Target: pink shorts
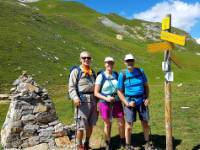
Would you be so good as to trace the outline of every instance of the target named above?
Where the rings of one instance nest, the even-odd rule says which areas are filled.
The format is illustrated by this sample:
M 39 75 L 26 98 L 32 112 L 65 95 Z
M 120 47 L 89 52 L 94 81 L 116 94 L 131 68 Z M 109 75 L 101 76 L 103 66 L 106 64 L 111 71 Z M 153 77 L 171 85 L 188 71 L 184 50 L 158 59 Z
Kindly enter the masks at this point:
M 112 110 L 112 117 L 115 118 L 123 118 L 124 116 L 123 108 L 121 103 L 122 102 L 118 101 L 117 102 L 116 101 L 111 109 L 111 107 L 110 103 L 106 102 L 99 102 L 98 105 L 100 114 L 103 120 L 111 119 L 110 118 L 110 114 Z

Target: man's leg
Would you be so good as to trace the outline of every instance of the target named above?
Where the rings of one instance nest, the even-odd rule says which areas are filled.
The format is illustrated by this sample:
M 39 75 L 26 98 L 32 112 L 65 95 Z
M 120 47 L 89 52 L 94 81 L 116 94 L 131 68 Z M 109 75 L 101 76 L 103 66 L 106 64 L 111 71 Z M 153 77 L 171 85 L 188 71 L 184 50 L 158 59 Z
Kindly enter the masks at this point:
M 144 137 L 145 141 L 148 142 L 149 140 L 149 128 L 148 121 L 141 121 L 142 127 L 143 127 Z
M 93 128 L 96 124 L 98 118 L 97 113 L 97 108 L 96 103 L 89 103 L 89 105 L 88 103 L 89 107 L 87 106 L 88 111 L 89 113 L 87 114 L 87 118 L 86 133 L 86 137 L 84 145 L 84 149 L 87 150 L 89 149 L 89 144 L 90 138 L 92 134 L 93 130 Z
M 126 143 L 127 145 L 131 145 L 131 141 L 132 127 L 133 123 L 127 122 L 126 121 L 125 128 L 125 133 Z
M 82 145 L 83 135 L 84 131 L 82 130 L 78 130 L 77 133 L 76 137 L 77 139 L 76 138 L 77 144 L 78 145 Z
M 149 123 L 148 125 L 149 118 L 149 114 L 148 107 L 147 107 L 142 104 L 141 107 L 142 110 L 139 112 L 140 117 L 141 121 L 141 124 L 143 128 L 144 136 L 145 143 L 144 148 L 145 150 L 149 150 L 150 146 L 150 141 L 149 143 L 150 138 L 149 136 L 150 130 Z
M 139 114 L 141 122 L 142 128 L 143 126 L 144 138 L 147 143 L 150 139 L 149 138 L 149 136 L 150 128 L 148 123 L 149 119 L 149 112 L 148 107 L 144 106 L 144 104 L 141 104 Z
M 136 112 L 134 108 L 126 107 L 124 107 L 125 121 L 126 119 L 125 127 L 125 131 L 126 145 L 126 149 L 130 150 L 131 148 L 131 139 L 132 129 L 133 123 L 136 119 Z
M 117 118 L 118 122 L 118 129 L 121 141 L 121 145 L 124 146 L 125 146 L 125 122 L 124 117 L 122 118 Z
M 86 137 L 85 142 L 88 142 L 88 144 L 93 130 L 93 126 L 89 126 L 86 130 Z

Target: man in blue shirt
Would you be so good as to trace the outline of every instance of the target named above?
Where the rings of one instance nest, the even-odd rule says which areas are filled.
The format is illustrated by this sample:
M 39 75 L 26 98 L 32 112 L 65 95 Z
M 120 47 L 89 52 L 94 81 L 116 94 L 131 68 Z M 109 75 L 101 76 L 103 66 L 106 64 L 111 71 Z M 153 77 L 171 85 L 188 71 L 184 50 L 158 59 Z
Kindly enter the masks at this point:
M 149 88 L 146 76 L 143 69 L 134 67 L 135 57 L 131 54 L 127 54 L 124 59 L 125 64 L 127 68 L 119 74 L 118 83 L 118 95 L 121 100 L 124 104 L 124 110 L 126 122 L 125 130 L 126 146 L 127 150 L 131 150 L 131 137 L 133 122 L 137 121 L 136 120 L 136 115 L 138 111 L 139 118 L 140 118 L 144 133 L 145 143 L 146 141 L 145 148 L 145 149 L 149 147 L 149 127 L 148 123 L 149 117 L 148 107 L 149 101 L 148 97 L 149 95 Z

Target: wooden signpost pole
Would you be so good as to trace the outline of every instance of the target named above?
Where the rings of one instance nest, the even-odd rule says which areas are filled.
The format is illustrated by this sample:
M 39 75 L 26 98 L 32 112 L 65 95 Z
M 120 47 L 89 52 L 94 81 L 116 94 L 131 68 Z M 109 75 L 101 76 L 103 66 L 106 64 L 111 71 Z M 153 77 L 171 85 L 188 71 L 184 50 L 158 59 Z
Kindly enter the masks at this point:
M 166 150 L 173 150 L 172 132 L 172 113 L 171 96 L 171 81 L 167 79 L 166 78 L 167 75 L 170 79 L 171 73 L 170 75 L 171 71 L 171 66 L 170 51 L 168 50 L 167 49 L 164 53 L 164 62 L 167 66 L 167 68 L 165 74 L 165 88 L 164 86 L 165 92 L 165 120 L 166 136 Z M 169 29 L 168 29 L 165 31 L 171 32 L 171 15 L 167 15 L 168 18 L 169 16 Z M 173 77 L 173 74 L 172 75 Z
M 169 13 L 162 21 L 162 30 L 160 36 L 161 39 L 165 41 L 164 42 L 148 44 L 147 48 L 150 53 L 154 53 L 164 51 L 164 60 L 162 63 L 162 70 L 164 71 L 165 75 L 164 94 L 165 92 L 165 118 L 166 138 L 166 150 L 173 150 L 172 128 L 172 113 L 171 94 L 171 82 L 174 80 L 173 73 L 171 70 L 171 61 L 175 63 L 179 68 L 180 66 L 175 56 L 172 55 L 170 51 L 172 51 L 174 47 L 173 43 L 183 46 L 185 45 L 186 40 L 186 36 L 179 35 L 172 33 L 171 32 L 171 16 Z

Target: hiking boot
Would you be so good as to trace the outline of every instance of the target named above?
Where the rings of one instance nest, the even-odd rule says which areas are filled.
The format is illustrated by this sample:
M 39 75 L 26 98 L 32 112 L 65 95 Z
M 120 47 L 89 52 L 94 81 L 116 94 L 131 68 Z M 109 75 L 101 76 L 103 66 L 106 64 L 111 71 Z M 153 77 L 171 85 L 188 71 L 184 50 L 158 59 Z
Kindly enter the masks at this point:
M 84 150 L 89 150 L 90 149 L 89 144 L 89 142 L 85 142 L 84 145 Z
M 112 150 L 110 142 L 107 142 L 106 140 L 106 145 L 105 150 Z
M 84 146 L 81 144 L 79 145 L 77 145 L 77 150 L 84 150 Z
M 132 150 L 132 146 L 130 145 L 126 145 L 125 148 L 127 150 Z
M 125 139 L 120 139 L 120 146 L 121 148 L 125 148 L 126 144 Z
M 144 149 L 147 150 L 151 150 L 151 146 L 150 142 L 146 142 L 144 146 Z

